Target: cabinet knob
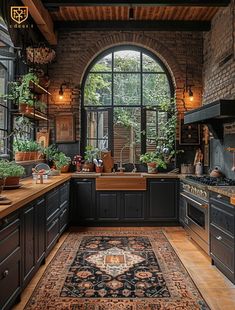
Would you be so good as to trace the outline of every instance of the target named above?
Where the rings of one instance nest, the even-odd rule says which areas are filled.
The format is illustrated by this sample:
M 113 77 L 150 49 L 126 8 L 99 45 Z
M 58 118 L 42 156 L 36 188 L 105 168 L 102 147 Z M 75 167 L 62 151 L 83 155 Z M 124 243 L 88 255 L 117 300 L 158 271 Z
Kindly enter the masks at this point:
M 222 237 L 220 236 L 216 236 L 217 241 L 218 240 L 222 240 Z
M 161 182 L 164 182 L 166 180 L 164 179 L 160 179 Z
M 4 224 L 8 224 L 9 221 L 8 218 L 6 218 L 3 220 Z
M 5 278 L 9 275 L 9 271 L 6 269 L 3 273 L 3 277 Z
M 184 221 L 187 225 L 188 223 L 188 219 L 186 218 L 184 218 Z
M 222 195 L 218 194 L 217 197 L 218 199 L 222 198 Z

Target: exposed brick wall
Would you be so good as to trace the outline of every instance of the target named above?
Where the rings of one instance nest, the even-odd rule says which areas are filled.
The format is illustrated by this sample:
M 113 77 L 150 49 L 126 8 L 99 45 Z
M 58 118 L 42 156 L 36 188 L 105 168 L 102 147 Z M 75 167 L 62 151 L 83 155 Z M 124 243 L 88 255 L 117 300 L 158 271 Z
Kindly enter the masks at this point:
M 203 103 L 208 103 L 219 98 L 235 99 L 235 39 L 235 9 L 234 0 L 232 0 L 230 6 L 226 8 L 221 8 L 212 21 L 212 27 L 211 31 L 204 34 L 204 58 L 203 73 L 204 81 Z M 226 57 L 228 57 L 228 61 L 226 63 Z
M 202 81 L 203 38 L 201 32 L 130 32 L 126 31 L 122 32 L 94 32 L 81 32 L 74 30 L 65 30 L 60 32 L 58 41 L 56 62 L 50 65 L 49 72 L 52 81 L 50 88 L 52 95 L 50 101 L 49 113 L 53 120 L 54 116 L 58 113 L 67 113 L 72 112 L 76 114 L 77 133 L 76 134 L 78 140 L 80 137 L 80 120 L 79 116 L 80 104 L 80 96 L 79 92 L 83 77 L 86 69 L 93 59 L 103 51 L 111 47 L 124 44 L 134 45 L 143 47 L 149 50 L 158 56 L 166 65 L 171 75 L 175 88 L 177 98 L 183 98 L 183 89 L 185 82 L 186 62 L 188 65 L 188 84 L 194 85 L 193 90 L 195 99 L 191 103 L 186 95 L 185 102 L 188 109 L 201 105 Z M 69 82 L 69 86 L 65 91 L 64 99 L 60 101 L 58 93 L 60 85 L 64 81 Z M 182 100 L 178 99 L 177 104 L 179 112 L 183 111 L 183 107 Z M 51 121 L 51 127 L 54 139 L 54 134 L 53 129 L 55 125 Z

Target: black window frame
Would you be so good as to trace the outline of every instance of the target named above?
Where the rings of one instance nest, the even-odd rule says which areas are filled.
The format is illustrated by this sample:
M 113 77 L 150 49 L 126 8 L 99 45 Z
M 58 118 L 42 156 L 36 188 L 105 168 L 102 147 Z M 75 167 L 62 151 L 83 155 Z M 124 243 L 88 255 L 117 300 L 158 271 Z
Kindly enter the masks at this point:
M 87 139 L 87 119 L 86 111 L 90 111 L 92 109 L 99 109 L 108 110 L 109 115 L 111 115 L 111 120 L 108 120 L 109 124 L 113 124 L 113 112 L 115 107 L 136 108 L 136 107 L 140 108 L 141 116 L 141 152 L 142 154 L 146 152 L 146 137 L 143 132 L 146 130 L 146 115 L 148 110 L 153 110 L 154 107 L 156 108 L 157 106 L 153 106 L 149 107 L 143 104 L 143 74 L 164 74 L 167 78 L 169 85 L 170 94 L 170 98 L 174 98 L 175 90 L 172 78 L 170 73 L 168 69 L 164 63 L 157 55 L 150 51 L 142 47 L 137 46 L 133 45 L 120 45 L 108 49 L 102 52 L 89 64 L 83 77 L 81 88 L 81 136 L 82 138 L 80 144 L 81 154 L 84 155 L 85 148 Z M 140 105 L 114 105 L 114 92 L 113 88 L 114 82 L 114 74 L 124 74 L 140 74 L 141 83 L 140 100 Z M 108 74 L 112 75 L 111 85 L 112 85 L 111 105 L 93 106 L 95 105 L 85 105 L 84 91 L 85 89 L 87 79 L 90 73 Z M 114 53 L 120 51 L 124 51 L 129 50 L 140 52 L 140 71 L 126 71 L 128 72 L 116 71 L 114 69 Z M 111 71 L 91 71 L 92 67 L 108 54 L 112 54 L 112 64 Z M 163 71 L 159 71 L 153 72 L 143 71 L 143 54 L 144 54 L 152 58 L 159 64 Z M 112 155 L 114 152 L 114 145 L 113 126 L 109 127 L 109 142 L 110 148 Z

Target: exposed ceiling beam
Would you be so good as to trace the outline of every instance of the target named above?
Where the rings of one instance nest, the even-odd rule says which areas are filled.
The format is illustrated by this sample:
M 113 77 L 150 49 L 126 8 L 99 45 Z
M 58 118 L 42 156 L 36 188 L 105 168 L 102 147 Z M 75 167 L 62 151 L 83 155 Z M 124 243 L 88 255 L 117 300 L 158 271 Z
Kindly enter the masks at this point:
M 127 1 L 117 0 L 102 1 L 102 2 L 95 0 L 81 1 L 83 0 L 67 0 L 69 1 L 61 0 L 43 0 L 44 6 L 48 8 L 54 8 L 62 6 L 119 6 L 131 6 L 129 5 L 136 6 L 171 6 L 204 7 L 224 7 L 229 5 L 230 0 L 188 0 L 156 0 L 157 1 L 151 0 L 142 1 L 138 0 L 131 0 Z
M 131 31 L 139 30 L 144 31 L 209 31 L 211 27 L 211 23 L 207 21 L 56 21 L 55 24 L 56 28 L 75 28 L 79 30 L 92 31 L 107 31 L 114 30 L 118 31 L 122 30 Z
M 29 12 L 31 16 L 34 20 L 37 25 L 37 26 L 49 44 L 54 45 L 58 44 L 57 43 L 57 37 L 55 32 L 54 31 L 54 24 L 52 19 L 49 13 L 45 8 L 42 3 L 41 0 L 21 0 L 24 5 L 28 6 Z

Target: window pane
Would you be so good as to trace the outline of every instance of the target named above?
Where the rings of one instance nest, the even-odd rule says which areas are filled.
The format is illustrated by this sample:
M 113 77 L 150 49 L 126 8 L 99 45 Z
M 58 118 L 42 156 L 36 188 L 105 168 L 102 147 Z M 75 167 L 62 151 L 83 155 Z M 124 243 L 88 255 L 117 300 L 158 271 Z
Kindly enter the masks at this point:
M 164 72 L 164 71 L 160 65 L 152 58 L 148 56 L 145 54 L 143 54 L 143 72 Z
M 0 154 L 3 153 L 5 153 L 5 142 L 4 138 L 5 136 L 5 132 L 1 130 L 0 131 Z
M 141 133 L 141 112 L 140 108 L 123 108 L 114 108 L 114 158 L 115 162 L 120 162 L 120 157 L 122 157 L 122 163 L 134 163 L 138 162 L 141 151 L 141 143 L 140 139 Z
M 107 55 L 98 61 L 91 69 L 92 72 L 108 72 L 112 71 L 112 54 L 108 54 L 110 55 Z
M 6 125 L 5 122 L 6 108 L 0 105 L 0 129 L 5 129 Z
M 150 111 L 146 111 L 146 151 L 148 152 L 152 152 L 156 151 L 156 146 L 157 146 L 156 142 L 157 134 L 157 122 L 158 124 L 157 115 L 157 111 L 153 111 L 149 110 Z
M 86 81 L 84 92 L 84 105 L 102 106 L 107 105 L 111 105 L 111 74 L 91 73 L 90 73 Z
M 158 135 L 161 139 L 161 137 L 163 138 L 165 134 L 162 129 L 163 125 L 165 125 L 166 124 L 168 119 L 167 112 L 158 112 Z
M 124 51 L 119 51 L 114 53 L 114 71 L 131 72 L 136 72 L 140 71 L 140 52 L 139 52 L 128 50 Z
M 161 104 L 165 102 L 169 102 L 170 100 L 170 90 L 168 80 L 166 75 L 164 74 L 143 74 L 143 104 L 146 106 L 156 106 Z
M 114 105 L 140 105 L 141 103 L 141 99 L 140 95 L 141 91 L 140 82 L 140 74 L 114 74 Z
M 87 111 L 87 138 L 88 142 L 91 141 L 91 145 L 92 145 L 101 149 L 107 149 L 108 147 L 108 111 Z

